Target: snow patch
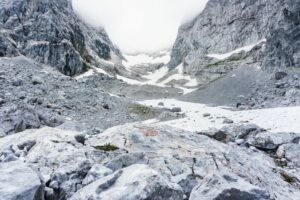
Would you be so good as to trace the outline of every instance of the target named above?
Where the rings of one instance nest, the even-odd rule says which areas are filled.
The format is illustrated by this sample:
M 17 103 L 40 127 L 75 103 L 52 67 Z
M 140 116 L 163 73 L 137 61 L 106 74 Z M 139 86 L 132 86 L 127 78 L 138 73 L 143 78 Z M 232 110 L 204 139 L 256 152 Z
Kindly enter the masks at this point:
M 188 131 L 197 132 L 206 130 L 210 128 L 215 128 L 219 129 L 224 126 L 223 121 L 226 118 L 233 120 L 236 123 L 246 122 L 253 123 L 272 132 L 299 132 L 300 128 L 300 122 L 299 124 L 300 114 L 300 106 L 292 107 L 282 107 L 256 110 L 234 111 L 229 110 L 223 107 L 211 107 L 203 104 L 199 104 L 195 103 L 185 102 L 173 99 L 160 99 L 156 100 L 150 100 L 138 102 L 145 105 L 157 107 L 159 102 L 163 102 L 166 108 L 181 107 L 182 112 L 186 114 L 186 118 L 163 122 L 157 122 Z M 203 117 L 203 113 L 210 113 L 212 117 Z
M 95 67 L 91 67 L 91 69 L 90 69 L 86 72 L 80 75 L 75 77 L 75 79 L 79 80 L 80 79 L 88 77 L 96 74 L 97 73 L 104 74 L 111 77 L 107 72 L 100 68 Z
M 266 39 L 263 39 L 257 42 L 257 43 L 242 47 L 230 52 L 223 54 L 207 54 L 206 56 L 211 58 L 220 59 L 218 60 L 223 60 L 228 58 L 234 54 L 235 54 L 239 53 L 243 51 L 248 52 L 252 50 L 253 48 L 261 43 L 266 42 Z

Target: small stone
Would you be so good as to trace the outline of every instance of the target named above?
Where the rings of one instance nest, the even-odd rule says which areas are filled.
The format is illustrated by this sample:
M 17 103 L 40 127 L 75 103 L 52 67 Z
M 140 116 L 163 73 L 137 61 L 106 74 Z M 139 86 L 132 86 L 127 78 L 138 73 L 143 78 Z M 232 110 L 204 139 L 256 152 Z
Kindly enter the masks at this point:
M 275 78 L 276 80 L 280 80 L 286 77 L 288 74 L 285 72 L 279 71 L 281 72 L 276 72 L 275 74 Z
M 277 150 L 276 154 L 278 157 L 279 158 L 284 158 L 285 154 L 285 150 L 283 145 L 281 145 Z
M 205 113 L 204 112 L 203 117 L 208 117 L 212 115 L 209 113 Z
M 234 123 L 234 121 L 230 119 L 226 119 L 228 118 L 224 119 L 223 124 L 230 124 Z
M 0 98 L 0 106 L 4 104 L 5 103 L 7 102 L 2 98 Z
M 24 121 L 25 120 L 20 120 L 15 126 L 15 130 L 14 128 L 15 133 L 21 132 L 25 130 L 26 129 L 26 125 Z
M 7 156 L 3 161 L 4 162 L 10 162 L 18 160 L 18 157 L 14 156 L 16 155 L 11 154 Z
M 160 106 L 164 106 L 164 103 L 163 102 L 159 102 L 158 105 Z
M 97 127 L 92 130 L 93 134 L 99 134 L 103 132 L 104 130 L 98 127 Z
M 17 87 L 22 85 L 22 80 L 18 79 L 14 79 L 14 81 L 13 79 L 11 83 L 12 85 L 13 86 Z
M 234 142 L 238 145 L 240 145 L 244 143 L 246 141 L 243 139 L 238 139 Z
M 110 109 L 108 104 L 107 103 L 103 103 L 102 106 L 103 108 L 108 110 L 109 109 Z
M 85 142 L 85 135 L 81 134 L 80 134 L 78 135 L 77 135 L 74 137 L 77 142 L 82 144 L 83 146 Z
M 179 107 L 174 107 L 170 110 L 173 112 L 181 112 L 183 110 Z
M 43 81 L 40 77 L 36 76 L 33 76 L 31 82 L 32 80 L 32 84 L 35 85 L 42 84 L 43 82 Z

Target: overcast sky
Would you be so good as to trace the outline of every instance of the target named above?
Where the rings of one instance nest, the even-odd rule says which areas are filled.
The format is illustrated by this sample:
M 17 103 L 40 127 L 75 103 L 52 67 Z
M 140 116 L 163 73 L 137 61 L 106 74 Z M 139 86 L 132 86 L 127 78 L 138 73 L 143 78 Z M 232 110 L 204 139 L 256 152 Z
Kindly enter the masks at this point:
M 150 52 L 154 52 L 162 49 L 171 48 L 176 38 L 178 28 L 181 23 L 191 19 L 201 12 L 206 4 L 207 0 L 73 0 L 73 6 L 77 13 L 89 23 L 95 26 L 103 26 L 106 30 L 111 39 L 123 52 L 127 53 Z

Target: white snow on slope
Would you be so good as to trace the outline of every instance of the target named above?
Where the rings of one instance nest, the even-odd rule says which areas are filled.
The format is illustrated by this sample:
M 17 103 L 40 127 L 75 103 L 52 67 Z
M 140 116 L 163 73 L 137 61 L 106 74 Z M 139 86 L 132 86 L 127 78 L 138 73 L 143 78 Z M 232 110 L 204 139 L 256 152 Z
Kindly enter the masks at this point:
M 100 68 L 93 67 L 86 72 L 80 75 L 75 77 L 75 79 L 79 80 L 80 79 L 88 77 L 94 75 L 95 73 L 99 73 L 104 74 L 110 76 L 107 72 Z
M 158 85 L 158 80 L 160 80 L 162 78 L 168 73 L 169 69 L 167 66 L 165 66 L 161 67 L 161 68 L 157 70 L 152 73 L 151 73 L 147 75 L 142 77 L 148 79 L 147 84 L 156 85 Z M 164 84 L 159 84 L 162 85 Z
M 182 112 L 186 114 L 186 118 L 163 122 L 156 122 L 159 123 L 166 124 L 171 126 L 185 130 L 194 132 L 206 130 L 210 128 L 221 128 L 226 125 L 223 123 L 224 117 L 232 120 L 236 123 L 249 121 L 247 122 L 253 123 L 272 132 L 299 132 L 300 128 L 300 106 L 294 107 L 283 107 L 266 109 L 256 110 L 234 111 L 228 110 L 224 108 L 220 107 L 210 107 L 206 105 L 181 101 L 173 99 L 159 99 L 157 100 L 150 100 L 144 101 L 139 103 L 149 106 L 157 107 L 159 102 L 163 102 L 166 107 L 171 108 L 175 106 L 182 108 Z M 203 113 L 210 113 L 212 117 L 203 117 Z
M 239 53 L 243 51 L 247 52 L 251 51 L 254 47 L 263 42 L 266 42 L 266 39 L 263 39 L 257 42 L 257 43 L 242 47 L 230 52 L 223 54 L 208 54 L 205 56 L 221 60 L 223 60 L 227 58 L 228 58 L 234 54 L 235 54 Z
M 184 74 L 183 71 L 183 65 L 181 64 L 173 70 L 177 70 L 176 74 L 172 75 L 165 80 L 161 82 L 158 81 L 169 73 L 169 69 L 166 65 L 169 62 L 170 58 L 170 52 L 168 52 L 162 51 L 164 52 L 159 52 L 156 56 L 148 54 L 128 55 L 125 56 L 127 60 L 128 61 L 123 61 L 123 65 L 127 68 L 128 71 L 131 71 L 133 66 L 140 64 L 147 64 L 164 63 L 165 65 L 159 69 L 144 76 L 142 77 L 148 80 L 146 81 L 140 81 L 128 78 L 123 76 L 117 75 L 117 78 L 124 81 L 125 82 L 132 85 L 152 85 L 162 87 L 167 87 L 167 83 L 168 83 L 173 80 L 185 80 L 188 82 L 183 86 L 188 87 L 195 87 L 199 84 L 198 83 L 196 79 Z M 175 87 L 183 90 L 183 94 L 185 94 L 193 91 L 196 89 L 190 89 L 178 86 L 175 86 Z
M 140 64 L 155 63 L 162 63 L 167 64 L 170 60 L 170 53 L 166 52 L 162 51 L 164 52 L 159 52 L 157 56 L 156 56 L 149 54 L 128 55 L 125 55 L 125 57 L 127 61 L 123 61 L 122 63 L 125 67 L 129 69 L 133 66 Z
M 173 75 L 169 77 L 161 83 L 164 84 L 166 84 L 171 81 L 174 80 L 184 80 L 188 81 L 185 85 L 185 86 L 190 87 L 194 87 L 198 85 L 198 83 L 196 79 L 191 77 L 192 76 L 186 75 L 183 73 L 183 66 L 181 63 L 179 66 L 174 69 L 176 70 L 177 68 L 178 73 Z

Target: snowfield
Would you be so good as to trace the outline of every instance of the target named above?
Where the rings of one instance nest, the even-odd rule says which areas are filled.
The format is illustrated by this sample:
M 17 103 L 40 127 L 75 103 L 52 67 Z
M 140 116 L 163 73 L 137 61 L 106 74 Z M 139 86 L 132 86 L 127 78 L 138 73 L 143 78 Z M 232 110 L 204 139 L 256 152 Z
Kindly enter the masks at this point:
M 230 119 L 237 123 L 253 123 L 272 132 L 298 132 L 300 129 L 300 106 L 294 107 L 284 107 L 264 109 L 256 110 L 234 111 L 221 107 L 210 107 L 203 104 L 199 104 L 195 103 L 185 102 L 173 99 L 159 99 L 157 100 L 150 100 L 139 102 L 144 105 L 150 106 L 157 107 L 159 102 L 163 102 L 165 108 L 181 107 L 182 112 L 186 114 L 186 118 L 171 121 L 163 122 L 157 122 L 155 123 L 170 125 L 170 126 L 193 132 L 206 130 L 210 128 L 221 128 L 226 125 L 223 123 L 224 119 Z M 202 116 L 206 113 L 210 113 L 209 117 Z

